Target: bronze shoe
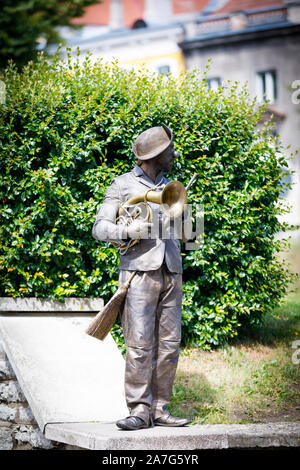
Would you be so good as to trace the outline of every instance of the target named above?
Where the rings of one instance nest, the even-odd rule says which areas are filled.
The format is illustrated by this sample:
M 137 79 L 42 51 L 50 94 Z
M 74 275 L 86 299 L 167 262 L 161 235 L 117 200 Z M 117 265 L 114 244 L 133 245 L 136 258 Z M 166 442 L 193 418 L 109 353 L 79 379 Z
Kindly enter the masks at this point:
M 170 414 L 169 415 L 165 415 L 158 418 L 154 420 L 154 425 L 158 426 L 162 426 L 177 427 L 184 426 L 191 423 L 191 420 L 187 418 L 183 418 L 175 417 Z
M 144 420 L 136 416 L 130 416 L 128 417 L 117 421 L 116 424 L 119 428 L 126 430 L 135 430 L 142 429 L 150 427 L 150 426 L 146 424 Z

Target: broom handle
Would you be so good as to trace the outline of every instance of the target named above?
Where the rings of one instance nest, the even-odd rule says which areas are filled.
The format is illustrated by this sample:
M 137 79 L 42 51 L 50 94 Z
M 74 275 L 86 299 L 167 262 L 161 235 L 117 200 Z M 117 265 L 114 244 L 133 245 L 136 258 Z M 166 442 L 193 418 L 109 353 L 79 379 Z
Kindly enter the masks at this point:
M 125 284 L 127 287 L 128 288 L 133 278 L 137 271 L 134 271 L 130 276 L 126 282 L 125 283 Z
M 185 189 L 186 189 L 187 192 L 191 186 L 195 181 L 198 175 L 198 173 L 194 173 L 194 174 L 188 183 Z

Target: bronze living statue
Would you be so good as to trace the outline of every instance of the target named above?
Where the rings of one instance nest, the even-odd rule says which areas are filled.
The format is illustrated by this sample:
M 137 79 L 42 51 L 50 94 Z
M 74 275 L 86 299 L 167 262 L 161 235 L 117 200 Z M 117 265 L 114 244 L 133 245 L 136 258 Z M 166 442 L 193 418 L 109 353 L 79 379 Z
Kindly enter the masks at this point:
M 149 128 L 138 136 L 132 149 L 138 160 L 132 171 L 114 178 L 106 193 L 105 198 L 98 212 L 93 228 L 93 237 L 98 240 L 109 241 L 122 248 L 119 266 L 119 286 L 125 284 L 134 270 L 136 272 L 128 289 L 127 294 L 120 310 L 121 320 L 126 348 L 125 375 L 125 396 L 130 415 L 116 423 L 120 429 L 135 430 L 155 426 L 183 426 L 190 423 L 190 419 L 174 417 L 165 408 L 169 402 L 178 361 L 181 336 L 182 284 L 182 264 L 179 239 L 170 228 L 167 232 L 170 236 L 163 237 L 164 221 L 169 219 L 161 204 L 144 200 L 146 210 L 150 206 L 157 217 L 133 217 L 128 225 L 118 216 L 120 207 L 127 201 L 140 194 L 162 190 L 161 186 L 166 184 L 170 181 L 162 174 L 171 170 L 173 161 L 178 155 L 174 148 L 172 132 L 166 125 Z M 186 203 L 186 195 L 176 186 L 174 192 L 170 191 L 171 204 L 173 208 Z M 189 218 L 181 215 L 183 208 L 180 212 L 180 222 L 184 241 L 188 239 L 187 233 L 191 232 L 191 222 Z M 129 243 L 136 239 L 139 243 Z M 154 227 L 156 219 L 159 226 Z

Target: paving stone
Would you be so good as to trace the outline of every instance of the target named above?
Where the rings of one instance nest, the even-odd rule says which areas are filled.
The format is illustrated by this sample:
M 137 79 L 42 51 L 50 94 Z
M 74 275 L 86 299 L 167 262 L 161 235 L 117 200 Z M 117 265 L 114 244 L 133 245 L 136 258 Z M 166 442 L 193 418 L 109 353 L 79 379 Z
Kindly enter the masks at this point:
M 45 438 L 39 429 L 39 428 L 27 425 L 21 425 L 23 426 L 18 426 L 14 428 L 14 437 L 18 443 L 24 444 L 28 443 L 34 448 L 49 449 L 53 449 L 54 445 L 51 441 Z
M 26 401 L 26 399 L 17 381 L 11 381 L 7 383 L 0 383 L 0 402 L 11 403 L 22 402 Z
M 25 405 L 19 407 L 19 413 L 18 422 L 26 424 L 31 424 L 36 423 L 34 416 L 29 406 L 23 406 Z
M 13 446 L 12 432 L 10 428 L 6 427 L 0 427 L 0 450 L 12 450 Z
M 0 359 L 0 380 L 8 380 L 16 377 L 14 372 L 7 358 L 5 357 L 1 359 L 1 356 Z
M 15 420 L 16 418 L 17 413 L 17 409 L 14 407 L 8 405 L 2 404 L 0 404 L 0 421 L 7 421 L 11 422 Z

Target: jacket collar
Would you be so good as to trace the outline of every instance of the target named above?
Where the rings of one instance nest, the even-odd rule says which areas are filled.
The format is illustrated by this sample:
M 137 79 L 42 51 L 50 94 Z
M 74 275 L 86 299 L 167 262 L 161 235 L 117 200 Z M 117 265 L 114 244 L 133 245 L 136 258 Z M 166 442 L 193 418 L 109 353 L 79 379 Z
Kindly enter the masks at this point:
M 135 176 L 139 178 L 140 182 L 144 184 L 149 187 L 154 187 L 159 186 L 166 183 L 167 182 L 165 177 L 163 176 L 158 176 L 154 184 L 150 177 L 140 168 L 141 167 L 137 165 L 133 168 L 132 172 Z

